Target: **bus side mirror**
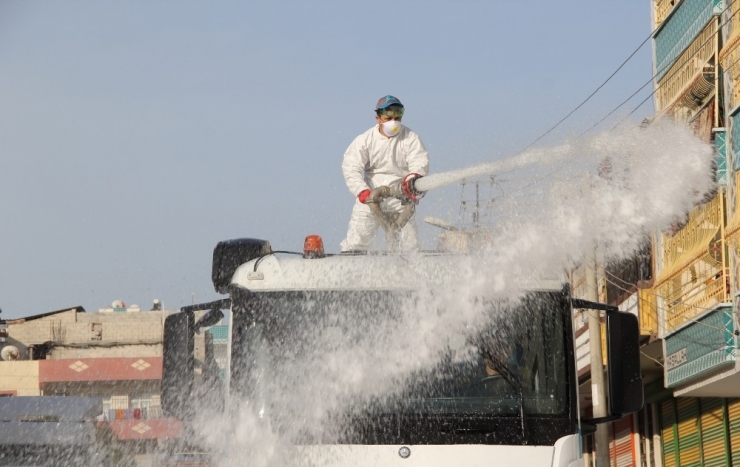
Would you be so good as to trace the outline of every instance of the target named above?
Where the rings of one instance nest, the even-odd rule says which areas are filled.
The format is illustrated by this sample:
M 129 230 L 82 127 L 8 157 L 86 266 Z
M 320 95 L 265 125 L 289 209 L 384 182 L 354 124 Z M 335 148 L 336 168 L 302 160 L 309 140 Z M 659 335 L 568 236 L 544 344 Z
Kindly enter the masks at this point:
M 192 392 L 194 379 L 194 312 L 179 312 L 166 317 L 164 324 L 163 359 L 163 372 L 161 386 L 161 404 L 164 412 L 181 420 L 191 419 L 192 411 L 189 401 Z
M 607 353 L 609 416 L 582 420 L 581 425 L 584 434 L 593 433 L 597 424 L 621 419 L 625 415 L 639 411 L 643 407 L 644 398 L 640 362 L 639 327 L 637 316 L 630 313 L 622 312 L 615 306 L 579 299 L 571 299 L 571 303 L 574 308 L 592 309 L 606 312 Z
M 606 314 L 609 402 L 611 415 L 620 417 L 641 410 L 644 401 L 643 386 L 640 363 L 639 326 L 637 316 L 616 310 L 609 310 Z

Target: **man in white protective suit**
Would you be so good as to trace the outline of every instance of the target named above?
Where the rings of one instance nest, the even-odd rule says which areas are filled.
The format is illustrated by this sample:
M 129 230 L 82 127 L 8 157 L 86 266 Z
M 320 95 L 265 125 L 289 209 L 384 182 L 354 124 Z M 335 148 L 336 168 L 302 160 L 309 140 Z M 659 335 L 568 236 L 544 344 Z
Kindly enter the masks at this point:
M 380 224 L 365 202 L 375 187 L 401 183 L 401 187 L 409 202 L 417 202 L 420 197 L 413 188 L 413 183 L 417 178 L 427 175 L 429 166 L 427 150 L 418 135 L 401 123 L 404 112 L 404 105 L 396 97 L 389 95 L 378 100 L 375 111 L 377 124 L 354 139 L 344 154 L 342 168 L 346 183 L 350 191 L 356 198 L 348 228 L 347 237 L 340 243 L 341 252 L 367 251 L 373 243 Z M 417 229 L 414 215 L 400 232 L 400 248 L 405 250 L 418 249 Z M 386 199 L 381 206 L 385 212 L 400 212 L 404 207 L 399 199 Z

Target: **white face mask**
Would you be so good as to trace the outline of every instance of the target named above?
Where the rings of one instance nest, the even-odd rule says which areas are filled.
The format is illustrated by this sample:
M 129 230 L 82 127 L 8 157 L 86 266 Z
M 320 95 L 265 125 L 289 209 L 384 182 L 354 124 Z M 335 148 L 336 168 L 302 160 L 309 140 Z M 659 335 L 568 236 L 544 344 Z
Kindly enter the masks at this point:
M 400 132 L 401 128 L 401 122 L 393 120 L 390 120 L 382 123 L 382 127 L 384 134 L 390 137 L 396 136 Z

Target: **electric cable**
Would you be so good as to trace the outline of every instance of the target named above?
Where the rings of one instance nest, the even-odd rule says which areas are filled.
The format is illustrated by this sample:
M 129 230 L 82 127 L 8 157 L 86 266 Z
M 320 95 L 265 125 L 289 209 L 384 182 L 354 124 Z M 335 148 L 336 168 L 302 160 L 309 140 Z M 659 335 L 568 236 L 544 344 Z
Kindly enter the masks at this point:
M 600 85 L 584 100 L 555 124 L 529 144 L 519 151 L 519 153 L 523 152 L 535 144 L 551 132 L 583 106 L 617 74 L 651 38 L 655 32 L 655 29 L 644 40 L 601 85 Z
M 717 331 L 726 332 L 728 329 L 721 328 L 699 321 L 695 318 L 691 318 L 686 320 L 686 322 L 691 322 L 700 325 L 704 326 Z M 712 309 L 710 308 L 704 307 L 697 305 L 690 304 L 686 304 L 687 307 L 696 309 L 703 313 Z M 629 292 L 629 290 L 621 287 L 617 284 L 607 279 L 607 281 L 616 287 L 624 291 Z M 655 308 L 666 313 L 670 313 L 670 310 L 668 310 L 664 307 L 659 307 L 657 303 Z M 656 291 L 653 291 L 656 297 L 662 298 L 663 300 L 667 300 L 667 298 Z M 690 341 L 698 344 L 706 345 L 706 344 L 696 341 Z
M 650 34 L 610 76 L 593 92 L 581 103 L 568 114 L 553 126 L 521 150 L 515 153 L 513 157 L 522 153 L 534 145 L 552 131 L 581 107 L 615 75 L 644 45 L 655 33 L 662 26 L 661 22 Z M 663 67 L 626 99 L 609 112 L 609 113 L 586 130 L 579 135 L 582 136 L 592 130 L 613 114 L 628 102 L 649 84 L 653 83 L 655 78 L 661 73 L 675 64 L 680 55 Z M 717 31 L 708 39 L 702 45 L 702 47 L 720 33 L 723 26 L 733 19 L 740 11 L 739 9 L 719 25 Z M 636 111 L 663 86 L 659 86 L 650 94 L 634 109 L 623 119 L 615 125 L 615 127 L 619 125 Z M 718 15 L 721 17 L 733 4 L 736 0 L 730 0 L 727 5 Z M 539 181 L 543 180 L 561 170 L 557 168 L 550 173 L 544 175 Z M 669 76 L 669 78 L 676 74 L 679 70 L 674 70 Z M 692 55 L 689 59 L 698 53 L 701 47 Z
M 516 154 L 523 152 L 535 144 L 560 125 L 587 102 L 616 75 L 616 74 L 644 45 L 653 35 L 654 30 L 611 75 L 593 92 L 582 102 L 554 125 Z M 666 70 L 674 66 L 681 56 L 679 55 L 653 75 L 649 80 L 597 122 L 581 134 L 581 136 L 592 130 L 613 114 L 633 98 L 649 84 L 654 82 L 655 78 Z M 673 77 L 680 69 L 675 69 L 642 101 L 623 119 L 614 126 L 614 129 L 632 115 Z M 723 27 L 738 14 L 739 10 L 731 15 L 718 26 L 717 31 L 700 46 L 686 61 L 691 59 L 700 52 L 701 48 L 712 40 L 721 32 Z M 727 330 L 713 326 L 692 318 L 685 322 L 692 322 L 719 331 L 726 332 Z M 554 174 L 558 169 L 545 175 L 528 185 L 530 186 L 543 180 Z M 696 305 L 686 304 L 693 309 L 709 312 L 708 308 Z M 720 17 L 731 7 L 735 0 L 731 0 L 719 15 Z M 607 282 L 627 292 L 627 289 L 607 279 Z M 666 300 L 666 298 L 655 291 L 656 296 Z M 734 62 L 725 68 L 729 68 L 740 60 L 740 58 Z M 664 312 L 669 312 L 665 308 L 656 306 Z M 619 277 L 609 274 L 623 282 Z M 717 62 L 716 69 L 721 68 Z M 728 73 L 725 69 L 722 73 Z M 706 345 L 700 342 L 694 343 Z

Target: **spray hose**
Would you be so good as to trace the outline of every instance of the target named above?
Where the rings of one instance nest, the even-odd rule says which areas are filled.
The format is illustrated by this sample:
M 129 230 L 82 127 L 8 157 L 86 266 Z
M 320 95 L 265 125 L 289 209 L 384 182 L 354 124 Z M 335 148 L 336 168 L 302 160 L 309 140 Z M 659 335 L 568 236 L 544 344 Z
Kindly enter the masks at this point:
M 375 217 L 381 224 L 386 234 L 386 244 L 390 250 L 398 250 L 400 246 L 400 242 L 399 235 L 400 231 L 408 222 L 415 213 L 415 202 L 409 202 L 405 197 L 399 196 L 398 188 L 389 186 L 380 186 L 372 190 L 366 201 L 366 203 Z M 398 212 L 386 212 L 381 207 L 381 203 L 388 198 L 400 198 L 404 206 L 402 210 Z

